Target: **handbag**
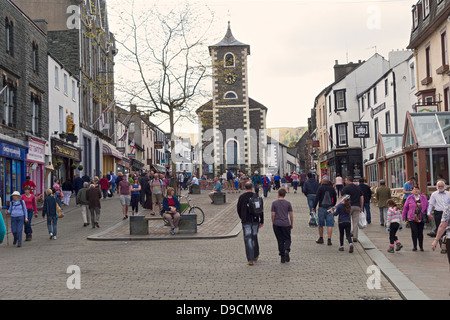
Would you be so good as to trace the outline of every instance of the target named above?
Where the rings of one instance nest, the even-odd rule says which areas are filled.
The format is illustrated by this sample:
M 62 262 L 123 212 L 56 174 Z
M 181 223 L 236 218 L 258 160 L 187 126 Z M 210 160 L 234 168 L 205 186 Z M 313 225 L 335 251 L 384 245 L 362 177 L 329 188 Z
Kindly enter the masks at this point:
M 363 229 L 367 227 L 367 224 L 366 215 L 364 211 L 362 212 L 360 212 L 360 216 L 359 218 L 358 225 L 360 229 Z
M 64 216 L 64 214 L 61 208 L 56 200 L 56 199 L 55 197 L 56 213 L 56 217 L 59 218 L 63 218 Z

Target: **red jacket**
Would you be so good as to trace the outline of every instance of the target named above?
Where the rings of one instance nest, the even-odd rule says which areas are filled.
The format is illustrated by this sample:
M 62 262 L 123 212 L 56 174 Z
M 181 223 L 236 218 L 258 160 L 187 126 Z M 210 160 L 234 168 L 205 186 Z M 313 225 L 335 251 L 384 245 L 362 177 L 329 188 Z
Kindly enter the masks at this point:
M 101 178 L 103 179 L 100 179 L 99 183 L 102 190 L 107 189 L 109 189 L 109 185 L 110 187 L 108 180 L 105 178 Z

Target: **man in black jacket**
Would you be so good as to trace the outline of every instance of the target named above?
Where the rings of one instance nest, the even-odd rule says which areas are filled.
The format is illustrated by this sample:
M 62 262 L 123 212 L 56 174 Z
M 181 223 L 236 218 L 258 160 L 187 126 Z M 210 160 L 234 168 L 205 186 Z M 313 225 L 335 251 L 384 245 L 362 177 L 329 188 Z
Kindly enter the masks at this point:
M 367 224 L 370 224 L 371 222 L 370 201 L 372 196 L 372 191 L 370 187 L 366 184 L 365 183 L 365 179 L 360 177 L 359 182 L 359 187 L 361 190 L 362 194 L 364 197 L 364 209 L 366 213 L 366 218 Z
M 259 228 L 263 226 L 264 222 L 264 215 L 262 214 L 256 216 L 251 213 L 249 209 L 249 200 L 254 194 L 252 190 L 253 185 L 250 181 L 245 184 L 245 192 L 239 197 L 237 205 L 237 211 L 242 223 L 245 247 L 248 265 L 253 265 L 254 261 L 257 261 L 259 257 L 259 245 L 257 235 Z
M 326 211 L 335 205 L 336 203 L 337 194 L 330 181 L 328 176 L 322 176 L 321 186 L 318 188 L 314 202 L 312 210 L 316 211 L 317 204 L 319 204 L 318 214 L 319 220 L 319 239 L 315 242 L 323 245 L 323 228 L 326 224 L 327 228 L 328 241 L 327 244 L 332 245 L 331 239 L 332 233 L 332 229 L 334 226 L 334 215 Z

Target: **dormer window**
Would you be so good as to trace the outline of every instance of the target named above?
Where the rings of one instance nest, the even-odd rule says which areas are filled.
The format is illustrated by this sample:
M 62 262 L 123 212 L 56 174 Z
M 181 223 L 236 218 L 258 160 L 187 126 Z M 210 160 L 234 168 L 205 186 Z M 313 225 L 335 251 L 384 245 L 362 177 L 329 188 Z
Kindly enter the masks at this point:
M 418 26 L 419 9 L 419 6 L 414 6 L 412 11 L 413 19 L 413 30 L 417 28 Z
M 423 19 L 425 19 L 429 16 L 430 12 L 430 0 L 423 0 Z

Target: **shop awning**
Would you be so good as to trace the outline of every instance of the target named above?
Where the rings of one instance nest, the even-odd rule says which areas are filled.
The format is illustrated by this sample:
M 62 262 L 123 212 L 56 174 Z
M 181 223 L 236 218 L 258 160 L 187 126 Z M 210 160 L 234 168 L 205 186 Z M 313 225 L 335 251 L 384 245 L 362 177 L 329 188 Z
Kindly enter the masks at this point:
M 103 142 L 103 155 L 111 156 L 116 158 L 120 160 L 122 160 L 122 154 L 113 146 L 112 145 L 105 142 Z
M 385 157 L 389 157 L 399 153 L 402 153 L 402 148 L 403 134 L 380 134 L 379 137 L 377 147 L 377 155 L 376 157 L 377 159 Z
M 403 147 L 408 147 L 416 145 L 420 148 L 424 148 L 440 146 L 450 144 L 450 112 L 424 112 L 422 113 L 407 113 L 403 142 Z

